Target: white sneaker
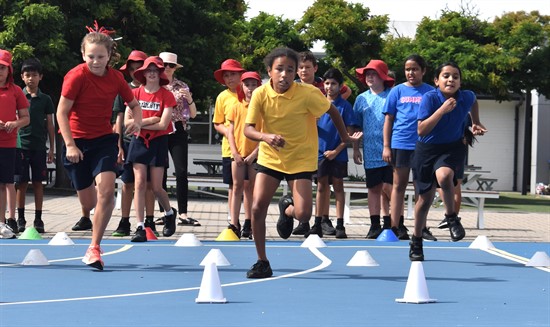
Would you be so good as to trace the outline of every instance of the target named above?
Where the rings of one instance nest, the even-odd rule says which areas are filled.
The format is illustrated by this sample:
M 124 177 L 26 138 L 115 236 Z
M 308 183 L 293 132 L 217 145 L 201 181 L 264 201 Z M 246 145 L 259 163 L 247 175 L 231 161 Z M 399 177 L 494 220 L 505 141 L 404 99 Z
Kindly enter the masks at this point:
M 15 234 L 9 226 L 4 223 L 0 223 L 0 238 L 9 239 L 15 238 Z

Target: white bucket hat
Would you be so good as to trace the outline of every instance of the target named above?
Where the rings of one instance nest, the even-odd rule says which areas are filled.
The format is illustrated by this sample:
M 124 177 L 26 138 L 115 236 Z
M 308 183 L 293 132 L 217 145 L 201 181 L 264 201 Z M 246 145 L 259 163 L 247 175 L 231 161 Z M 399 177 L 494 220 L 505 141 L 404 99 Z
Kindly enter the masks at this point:
M 180 68 L 183 67 L 182 65 L 177 62 L 177 54 L 169 52 L 161 52 L 159 55 L 159 56 L 163 61 L 165 63 L 169 63 L 176 64 L 176 68 Z

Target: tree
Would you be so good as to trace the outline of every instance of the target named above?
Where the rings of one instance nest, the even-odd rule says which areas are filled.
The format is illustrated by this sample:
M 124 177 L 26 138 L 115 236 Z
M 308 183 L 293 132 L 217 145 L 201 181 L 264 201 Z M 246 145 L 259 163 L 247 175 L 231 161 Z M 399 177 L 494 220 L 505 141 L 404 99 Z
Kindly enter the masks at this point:
M 303 41 L 299 33 L 294 26 L 295 21 L 261 12 L 260 14 L 249 21 L 241 21 L 237 22 L 240 33 L 236 40 L 238 53 L 240 53 L 241 62 L 247 70 L 252 70 L 261 72 L 265 71 L 265 67 L 263 63 L 263 58 L 273 49 L 280 46 L 285 46 L 293 49 L 297 51 L 305 51 L 311 47 L 311 43 L 308 44 Z
M 388 31 L 388 19 L 387 15 L 380 16 L 370 15 L 370 10 L 362 5 L 349 3 L 343 0 L 317 0 L 312 6 L 307 9 L 301 20 L 297 23 L 296 27 L 302 34 L 307 43 L 319 40 L 324 40 L 327 59 L 335 66 L 341 69 L 344 74 L 361 88 L 363 84 L 356 79 L 353 68 L 363 66 L 371 59 L 380 58 L 383 42 L 382 35 Z

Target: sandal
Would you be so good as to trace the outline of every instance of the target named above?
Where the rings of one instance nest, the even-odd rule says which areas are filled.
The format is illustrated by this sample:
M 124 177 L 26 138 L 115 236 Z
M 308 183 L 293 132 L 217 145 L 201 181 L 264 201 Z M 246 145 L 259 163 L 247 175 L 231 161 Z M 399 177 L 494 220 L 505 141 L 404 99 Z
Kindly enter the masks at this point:
M 201 226 L 201 225 L 198 221 L 198 220 L 191 218 L 188 217 L 187 219 L 179 218 L 178 217 L 179 221 L 178 225 L 181 226 Z

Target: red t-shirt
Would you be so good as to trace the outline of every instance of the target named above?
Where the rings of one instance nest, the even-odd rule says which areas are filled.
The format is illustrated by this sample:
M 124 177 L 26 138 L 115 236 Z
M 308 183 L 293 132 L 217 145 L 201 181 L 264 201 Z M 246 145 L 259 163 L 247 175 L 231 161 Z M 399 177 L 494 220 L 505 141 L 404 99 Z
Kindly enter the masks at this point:
M 82 63 L 69 71 L 64 78 L 61 95 L 70 100 L 75 101 L 69 115 L 69 122 L 73 138 L 91 139 L 112 133 L 112 127 L 110 122 L 112 115 L 112 108 L 115 97 L 119 94 L 126 103 L 131 102 L 134 97 L 132 91 L 125 80 L 122 73 L 117 70 L 111 68 L 107 68 L 107 73 L 103 76 L 97 76 L 90 72 L 86 63 Z
M 4 122 L 13 121 L 17 120 L 17 112 L 21 109 L 28 109 L 30 105 L 21 88 L 11 83 L 6 83 L 5 87 L 0 87 L 0 120 Z M 0 130 L 0 148 L 16 148 L 17 142 L 17 131 L 15 130 L 8 134 L 5 130 Z
M 142 109 L 142 117 L 143 119 L 156 116 L 160 118 L 163 113 L 165 108 L 175 107 L 177 103 L 173 93 L 162 87 L 156 92 L 151 94 L 146 92 L 145 91 L 143 86 L 132 90 L 135 97 L 138 101 Z M 173 131 L 171 123 L 166 130 L 148 130 L 145 125 L 140 131 L 139 136 L 147 140 L 151 140 L 157 137 L 168 134 Z

